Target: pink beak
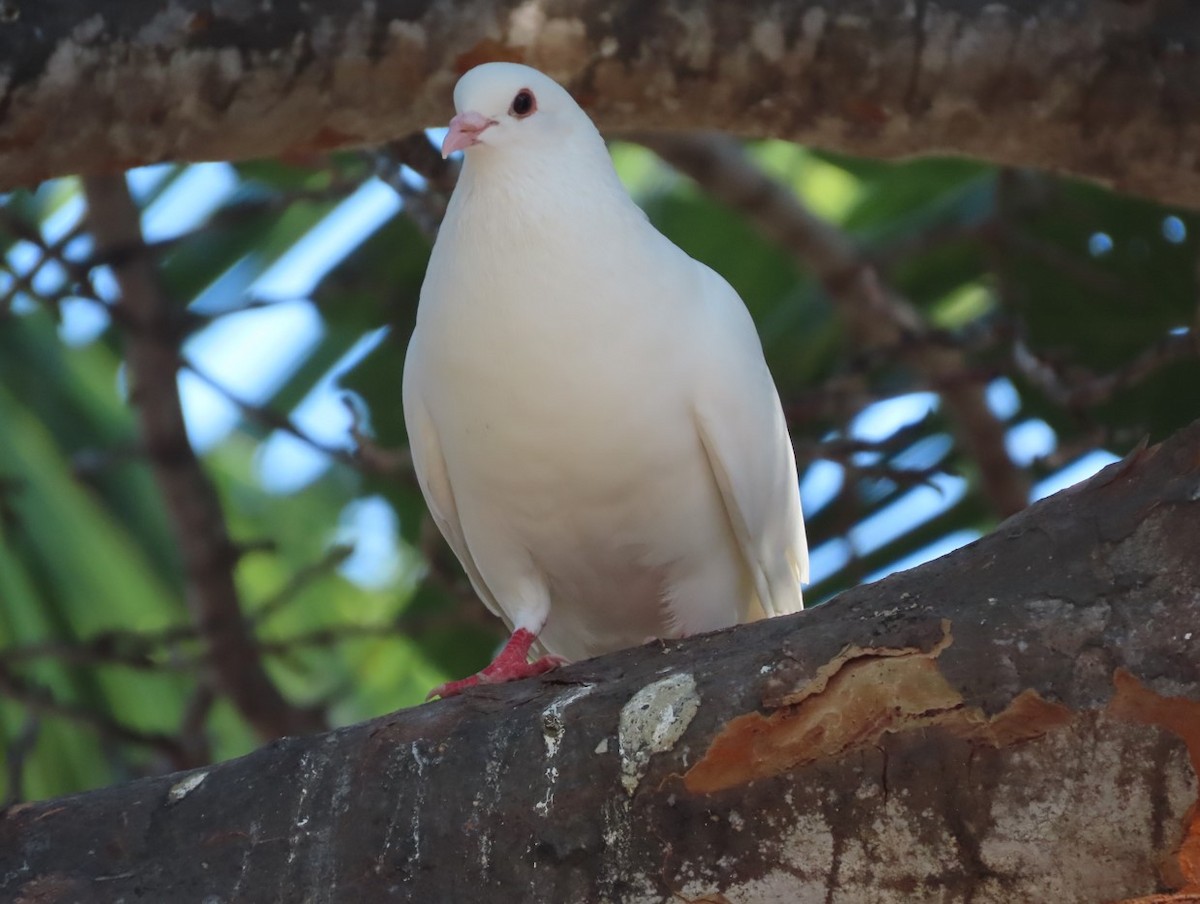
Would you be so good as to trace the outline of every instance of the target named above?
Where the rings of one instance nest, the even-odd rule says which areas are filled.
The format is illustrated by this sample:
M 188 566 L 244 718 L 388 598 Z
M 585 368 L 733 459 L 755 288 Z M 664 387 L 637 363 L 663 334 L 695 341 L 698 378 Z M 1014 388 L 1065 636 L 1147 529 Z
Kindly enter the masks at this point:
M 456 151 L 463 150 L 480 142 L 480 134 L 489 127 L 497 123 L 493 120 L 489 119 L 476 112 L 468 111 L 454 115 L 449 124 L 449 130 L 442 144 L 441 153 L 443 158 Z

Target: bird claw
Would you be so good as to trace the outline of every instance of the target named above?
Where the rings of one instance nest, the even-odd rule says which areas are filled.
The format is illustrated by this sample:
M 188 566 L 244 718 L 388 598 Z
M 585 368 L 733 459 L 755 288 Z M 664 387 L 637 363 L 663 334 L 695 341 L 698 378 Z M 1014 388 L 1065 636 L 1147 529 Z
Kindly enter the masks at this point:
M 490 665 L 474 675 L 438 686 L 428 693 L 426 702 L 435 697 L 445 698 L 458 695 L 467 689 L 482 684 L 497 684 L 543 674 L 568 662 L 561 657 L 552 655 L 544 656 L 532 663 L 528 661 L 528 655 L 537 635 L 525 628 L 517 628 Z
M 426 702 L 436 697 L 444 699 L 459 695 L 469 688 L 481 685 L 499 684 L 544 674 L 568 662 L 560 656 L 547 655 L 533 662 L 523 662 L 515 663 L 498 660 L 476 674 L 440 685 L 431 690 L 426 698 Z
M 426 697 L 425 703 L 437 698 L 444 699 L 461 694 L 465 690 L 480 683 L 480 673 L 465 678 L 444 683 L 430 690 Z

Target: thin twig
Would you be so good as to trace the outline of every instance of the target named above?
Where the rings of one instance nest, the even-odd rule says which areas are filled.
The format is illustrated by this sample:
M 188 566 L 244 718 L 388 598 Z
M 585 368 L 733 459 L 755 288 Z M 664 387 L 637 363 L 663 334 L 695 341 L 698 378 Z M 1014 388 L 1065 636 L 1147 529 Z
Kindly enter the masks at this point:
M 147 747 L 157 751 L 174 763 L 183 762 L 182 750 L 177 739 L 165 734 L 138 730 L 105 715 L 93 707 L 59 701 L 48 689 L 46 689 L 0 665 L 0 694 L 24 706 L 35 715 L 59 717 L 94 730 L 104 739 Z
M 424 235 L 431 241 L 435 238 L 446 209 L 449 197 L 457 180 L 460 164 L 456 161 L 443 159 L 422 130 L 382 146 L 373 152 L 364 152 L 379 178 L 397 192 L 404 202 L 405 210 Z M 426 183 L 424 187 L 417 187 L 404 177 L 402 169 L 405 166 L 417 173 Z
M 402 477 L 412 484 L 416 484 L 411 452 L 407 447 L 392 449 L 381 446 L 367 433 L 363 420 L 363 413 L 355 402 L 355 397 L 349 394 L 344 394 L 341 399 L 351 418 L 350 435 L 355 445 L 354 459 L 366 470 L 372 473 L 394 477 Z
M 269 430 L 277 430 L 299 440 L 319 452 L 338 462 L 354 468 L 361 468 L 359 460 L 348 450 L 324 444 L 297 427 L 288 416 L 275 411 L 267 407 L 248 402 L 237 395 L 182 354 L 178 358 L 180 367 L 185 369 L 207 386 L 221 395 L 238 409 L 242 416 Z
M 447 197 L 454 189 L 462 166 L 458 160 L 443 158 L 424 131 L 418 131 L 383 146 L 380 150 L 386 153 L 396 161 L 407 166 L 422 177 L 432 189 Z
M 463 627 L 467 625 L 500 634 L 499 623 L 478 600 L 472 592 L 468 597 L 464 594 L 459 601 L 463 604 L 450 609 L 442 608 L 433 611 L 402 614 L 392 622 L 371 624 L 349 623 L 314 629 L 283 638 L 260 641 L 259 648 L 265 655 L 285 656 L 299 649 L 334 646 L 351 640 L 384 638 L 393 636 L 410 637 L 434 630 Z
M 9 647 L 0 651 L 0 667 L 11 666 L 42 659 L 53 659 L 67 665 L 80 666 L 118 666 L 139 671 L 182 670 L 194 667 L 194 662 L 177 657 L 164 660 L 157 652 L 163 648 L 176 647 L 180 644 L 197 640 L 198 632 L 192 625 L 179 625 L 152 632 L 104 631 L 82 641 L 49 641 Z
M 290 576 L 287 582 L 275 595 L 268 599 L 252 613 L 250 621 L 256 626 L 260 626 L 296 599 L 305 588 L 319 578 L 334 570 L 347 560 L 354 550 L 353 546 L 340 544 L 331 547 L 321 559 L 298 570 Z
M 0 649 L 0 668 L 43 659 L 54 659 L 64 664 L 117 666 L 142 671 L 168 670 L 186 671 L 199 669 L 212 654 L 203 652 L 198 655 L 178 655 L 178 648 L 184 644 L 199 641 L 203 632 L 191 624 L 169 626 L 156 631 L 104 631 L 81 641 L 50 641 Z M 296 571 L 278 592 L 264 603 L 246 619 L 245 627 L 257 650 L 272 652 L 287 646 L 286 642 L 263 643 L 253 636 L 253 631 L 295 599 L 305 587 L 342 564 L 354 549 L 350 546 L 334 545 L 321 559 Z M 164 649 L 172 654 L 164 657 Z
M 12 276 L 12 283 L 0 298 L 0 314 L 9 312 L 17 294 L 23 293 L 46 302 L 52 299 L 59 301 L 67 297 L 72 297 L 77 293 L 65 290 L 46 295 L 35 290 L 32 283 L 46 265 L 53 262 L 63 267 L 73 283 L 83 287 L 83 295 L 91 289 L 89 267 L 65 257 L 65 247 L 81 234 L 83 229 L 82 222 L 74 226 L 54 242 L 47 242 L 39 228 L 26 222 L 5 207 L 0 205 L 0 224 L 5 230 L 37 247 L 40 254 L 25 273 L 17 273 L 5 258 L 0 266 Z
M 1188 327 L 1164 336 L 1124 366 L 1105 374 L 1097 374 L 1079 365 L 1063 366 L 1038 355 L 1022 341 L 1014 345 L 1013 364 L 1022 377 L 1041 389 L 1052 401 L 1066 408 L 1074 409 L 1094 407 L 1110 400 L 1115 393 L 1138 384 L 1158 370 L 1175 361 L 1200 357 L 1200 331 Z

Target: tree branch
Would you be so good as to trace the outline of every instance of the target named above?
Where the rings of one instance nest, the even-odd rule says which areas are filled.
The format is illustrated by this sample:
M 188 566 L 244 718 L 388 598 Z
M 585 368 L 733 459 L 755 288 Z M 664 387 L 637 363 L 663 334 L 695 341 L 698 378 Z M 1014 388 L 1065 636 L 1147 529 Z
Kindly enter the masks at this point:
M 315 0 L 304 5 L 266 6 L 250 1 L 93 4 L 20 2 L 0 28 L 0 188 L 27 185 L 56 174 L 112 172 L 163 160 L 241 159 L 377 145 L 448 119 L 451 86 L 462 70 L 489 59 L 519 59 L 544 69 L 576 91 L 605 130 L 714 128 L 874 157 L 953 153 L 1084 176 L 1170 203 L 1200 205 L 1200 60 L 1191 37 L 1200 31 L 1200 7 L 1193 3 L 971 2 L 923 3 L 750 0 L 739 4 L 651 0 L 618 8 L 600 0 L 572 0 L 549 7 L 512 0 L 471 0 L 456 4 Z
M 822 283 L 837 303 L 859 350 L 891 350 L 940 395 L 968 455 L 979 467 L 983 492 L 999 515 L 1005 517 L 1025 508 L 1030 493 L 1027 479 L 1006 454 L 1003 425 L 989 408 L 982 384 L 961 379 L 969 369 L 961 351 L 954 346 L 923 341 L 929 332 L 918 310 L 906 299 L 881 284 L 873 268 L 847 235 L 808 211 L 790 188 L 769 177 L 750 160 L 737 140 L 716 134 L 690 135 L 637 135 L 636 139 L 696 181 L 716 199 L 746 216 L 766 237 L 790 252 Z
M 1161 446 L 1142 451 L 1078 486 L 1028 508 L 985 539 L 925 566 L 849 592 L 818 609 L 682 641 L 655 643 L 571 666 L 538 679 L 481 690 L 316 737 L 285 740 L 223 765 L 10 809 L 0 816 L 0 895 L 48 901 L 187 900 L 200 889 L 227 902 L 274 900 L 296 893 L 321 901 L 452 900 L 593 901 L 904 902 L 928 900 L 1095 902 L 1168 891 L 1200 882 L 1200 655 L 1200 426 L 1198 422 Z
M 285 700 L 264 670 L 254 639 L 245 626 L 233 572 L 239 554 L 228 536 L 217 495 L 188 441 L 177 385 L 180 331 L 159 284 L 153 263 L 142 248 L 139 213 L 122 176 L 86 178 L 84 184 L 90 224 L 101 257 L 117 248 L 123 251 L 111 265 L 122 295 L 118 306 L 127 324 L 126 359 L 130 374 L 130 397 L 137 415 L 141 440 L 162 495 L 182 560 L 187 600 L 194 624 L 210 648 L 210 661 L 217 687 L 229 696 L 241 715 L 266 739 L 321 729 L 323 721 L 319 714 L 294 707 Z

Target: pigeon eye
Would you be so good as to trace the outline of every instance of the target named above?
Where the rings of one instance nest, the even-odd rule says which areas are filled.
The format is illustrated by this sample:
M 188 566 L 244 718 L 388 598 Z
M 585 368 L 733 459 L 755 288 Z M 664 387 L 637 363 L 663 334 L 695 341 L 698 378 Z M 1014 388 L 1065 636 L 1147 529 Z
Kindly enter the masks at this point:
M 524 118 L 536 111 L 536 101 L 532 92 L 527 89 L 521 89 L 515 96 L 510 107 L 509 114 L 517 118 Z

